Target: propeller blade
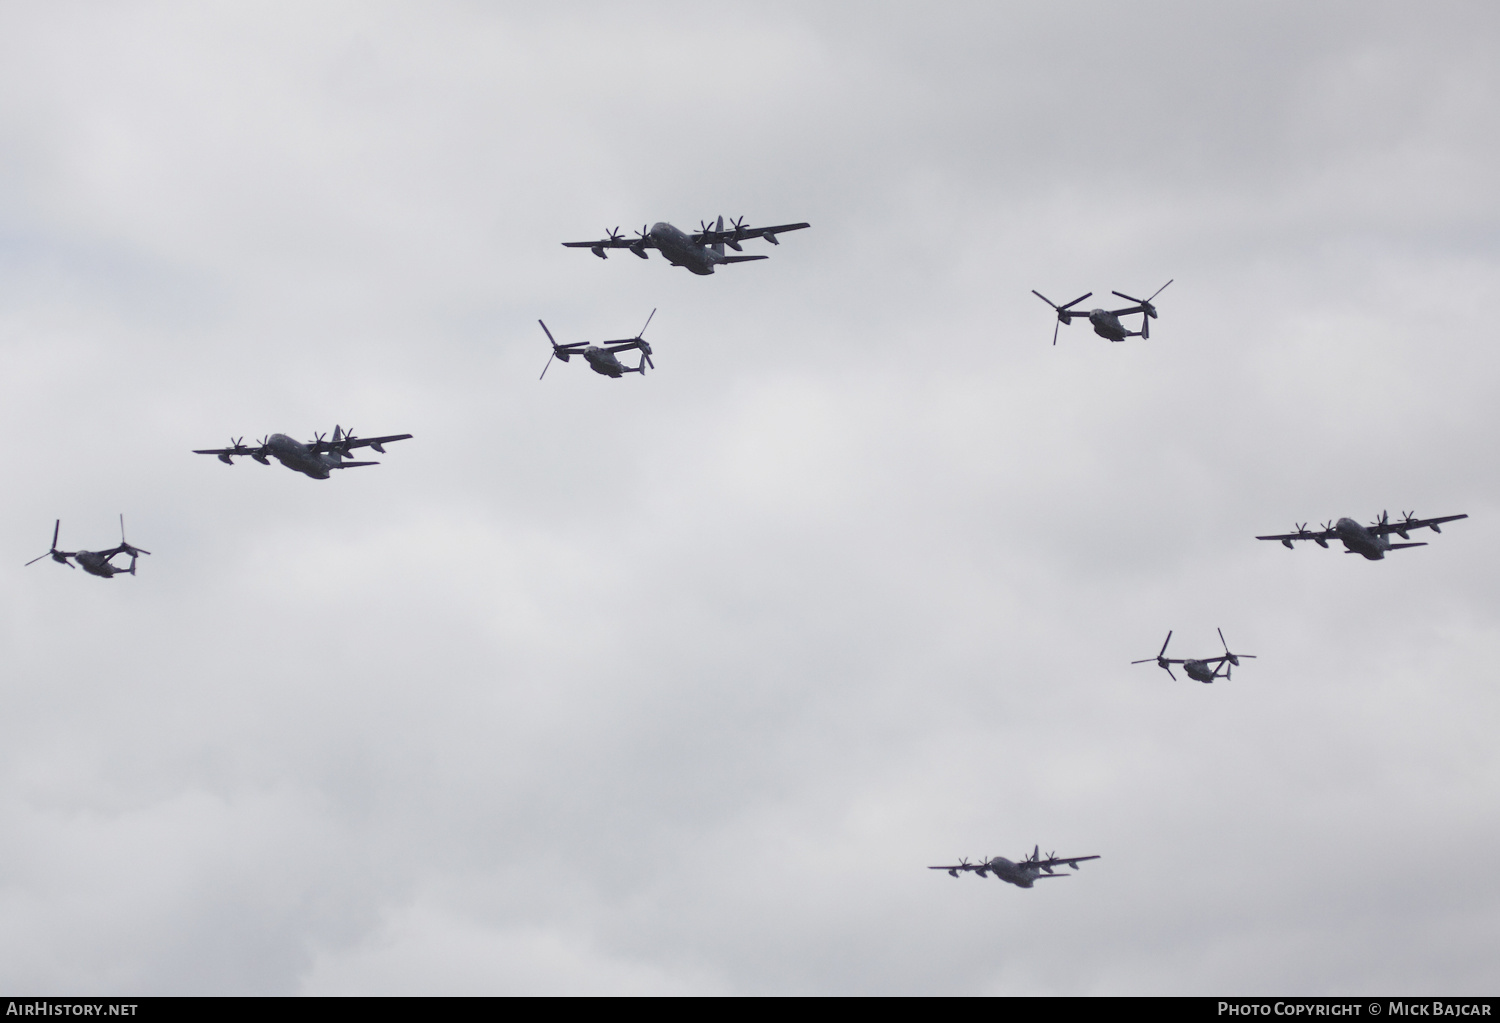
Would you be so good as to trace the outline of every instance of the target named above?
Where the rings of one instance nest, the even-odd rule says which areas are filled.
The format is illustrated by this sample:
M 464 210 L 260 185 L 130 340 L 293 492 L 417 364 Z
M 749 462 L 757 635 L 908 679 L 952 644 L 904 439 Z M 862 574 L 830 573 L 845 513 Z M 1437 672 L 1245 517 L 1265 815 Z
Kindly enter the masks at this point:
M 1176 279 L 1169 279 L 1169 281 L 1156 291 L 1147 301 L 1148 304 L 1171 284 Z
M 1054 327 L 1054 337 L 1052 340 L 1052 345 L 1055 346 L 1058 334 L 1061 324 L 1061 318 L 1059 317 Z
M 1171 669 L 1170 664 L 1164 664 L 1163 666 L 1168 672 L 1169 675 L 1175 683 L 1175 676 Z
M 55 521 L 54 535 L 51 546 L 51 548 L 55 551 L 60 529 L 60 518 Z
M 550 367 L 550 363 L 554 360 L 556 352 L 550 354 L 546 364 L 545 363 L 543 372 L 539 377 L 539 381 L 545 378 L 545 374 Z
M 1157 655 L 1158 659 L 1164 656 L 1165 651 L 1170 641 L 1173 632 L 1170 629 L 1159 654 Z
M 28 567 L 32 564 L 49 556 L 51 552 L 50 551 L 27 562 L 23 567 Z
M 639 333 L 635 336 L 638 341 L 643 335 L 645 331 L 654 317 L 654 313 L 658 310 L 654 308 Z
M 1117 291 L 1112 291 L 1112 294 L 1122 298 L 1126 299 L 1139 305 L 1146 305 L 1145 301 L 1139 299 Z
M 557 344 L 550 333 L 550 331 L 542 320 L 539 319 L 538 321 L 553 347 L 556 348 Z

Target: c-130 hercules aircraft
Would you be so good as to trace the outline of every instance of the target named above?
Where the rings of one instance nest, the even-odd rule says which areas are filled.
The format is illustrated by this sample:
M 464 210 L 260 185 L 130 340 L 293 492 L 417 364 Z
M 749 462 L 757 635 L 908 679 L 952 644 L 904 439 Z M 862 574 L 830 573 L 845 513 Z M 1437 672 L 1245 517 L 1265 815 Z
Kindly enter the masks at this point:
M 596 241 L 561 243 L 566 247 L 588 248 L 601 259 L 607 258 L 606 249 L 627 249 L 642 259 L 647 259 L 647 249 L 658 249 L 671 265 L 683 267 L 698 275 L 712 275 L 718 265 L 768 259 L 765 255 L 747 255 L 727 256 L 724 251 L 726 245 L 737 252 L 742 251 L 740 242 L 756 238 L 762 238 L 779 246 L 776 235 L 811 226 L 806 222 L 762 228 L 744 227 L 743 217 L 735 219 L 726 232 L 722 214 L 714 227 L 700 221 L 700 232 L 689 234 L 666 222 L 659 222 L 649 228 L 643 227 L 634 240 L 620 236 L 617 228 L 607 232 L 608 238 Z
M 1330 540 L 1342 540 L 1347 553 L 1358 553 L 1370 560 L 1383 560 L 1386 551 L 1427 545 L 1426 541 L 1394 544 L 1389 542 L 1389 534 L 1395 533 L 1405 540 L 1409 539 L 1409 531 L 1421 528 L 1430 528 L 1436 533 L 1441 533 L 1440 524 L 1469 517 L 1463 514 L 1425 519 L 1416 519 L 1413 512 L 1402 512 L 1402 519 L 1395 523 L 1389 522 L 1387 511 L 1383 511 L 1378 520 L 1369 526 L 1364 526 L 1349 517 L 1340 518 L 1336 523 L 1324 523 L 1320 531 L 1308 531 L 1305 523 L 1299 525 L 1294 533 L 1255 537 L 1260 540 L 1275 540 L 1292 550 L 1294 541 L 1309 540 L 1326 549 Z
M 957 865 L 932 866 L 927 869 L 947 871 L 952 877 L 958 877 L 961 872 L 976 872 L 981 878 L 993 873 L 997 879 L 1025 888 L 1032 888 L 1035 880 L 1062 878 L 1070 875 L 1053 873 L 1053 867 L 1065 864 L 1076 872 L 1078 863 L 1100 858 L 1096 855 L 1070 858 L 1056 858 L 1054 852 L 1041 859 L 1037 845 L 1030 856 L 1017 863 L 998 856 L 972 864 L 962 857 Z
M 331 470 L 380 464 L 374 461 L 346 461 L 352 449 L 367 446 L 379 453 L 384 453 L 384 444 L 411 438 L 408 434 L 356 439 L 352 431 L 344 432 L 336 425 L 332 440 L 324 440 L 324 434 L 315 434 L 315 440 L 305 445 L 284 434 L 275 434 L 261 440 L 258 447 L 247 447 L 242 444 L 243 437 L 236 439 L 230 447 L 222 449 L 197 449 L 193 453 L 214 455 L 222 462 L 232 465 L 234 456 L 247 456 L 264 465 L 273 457 L 286 467 L 316 479 L 329 479 Z

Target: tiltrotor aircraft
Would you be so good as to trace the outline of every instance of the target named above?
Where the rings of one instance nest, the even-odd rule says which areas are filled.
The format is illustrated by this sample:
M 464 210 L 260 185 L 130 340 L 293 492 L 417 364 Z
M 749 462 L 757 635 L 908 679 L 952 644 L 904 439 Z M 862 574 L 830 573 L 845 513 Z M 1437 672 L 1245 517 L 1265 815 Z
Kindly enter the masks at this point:
M 725 246 L 741 253 L 741 242 L 759 237 L 779 246 L 777 235 L 811 226 L 806 222 L 761 228 L 745 227 L 742 217 L 735 219 L 726 231 L 723 217 L 719 216 L 715 227 L 700 221 L 700 231 L 687 234 L 669 223 L 659 222 L 649 228 L 643 227 L 634 240 L 626 238 L 618 233 L 618 227 L 607 232 L 608 238 L 596 241 L 561 243 L 566 247 L 588 248 L 601 259 L 607 258 L 606 249 L 627 249 L 642 259 L 647 259 L 647 249 L 658 249 L 671 265 L 684 267 L 698 275 L 712 275 L 717 265 L 767 259 L 765 255 L 725 255 Z
M 1154 660 L 1157 665 L 1166 670 L 1171 678 L 1175 681 L 1175 676 L 1171 670 L 1171 664 L 1181 664 L 1190 678 L 1205 683 L 1211 683 L 1221 676 L 1220 669 L 1224 669 L 1222 675 L 1226 680 L 1231 678 L 1232 666 L 1238 666 L 1240 657 L 1255 659 L 1256 655 L 1236 654 L 1230 652 L 1222 634 L 1222 629 L 1218 629 L 1225 652 L 1223 656 L 1198 659 L 1169 659 L 1164 656 L 1172 635 L 1170 630 L 1157 657 L 1133 661 L 1132 664 L 1146 663 Z
M 1348 517 L 1338 519 L 1336 523 L 1326 523 L 1316 532 L 1307 530 L 1306 523 L 1299 524 L 1295 533 L 1261 536 L 1256 539 L 1279 541 L 1292 550 L 1294 541 L 1310 540 L 1327 549 L 1329 540 L 1342 540 L 1347 553 L 1357 553 L 1370 560 L 1383 560 L 1386 551 L 1428 545 L 1424 542 L 1391 543 L 1388 538 L 1391 533 L 1397 534 L 1404 540 L 1409 540 L 1409 531 L 1421 528 L 1429 528 L 1436 533 L 1441 533 L 1440 524 L 1469 517 L 1465 514 L 1423 519 L 1414 518 L 1414 512 L 1402 512 L 1402 519 L 1394 523 L 1389 521 L 1388 512 L 1384 511 L 1375 523 L 1365 526 Z
M 976 872 L 981 878 L 993 873 L 996 878 L 1024 888 L 1032 888 L 1035 880 L 1062 878 L 1070 875 L 1053 873 L 1053 866 L 1065 865 L 1076 871 L 1080 862 L 1101 858 L 1097 855 L 1068 858 L 1056 858 L 1053 852 L 1045 858 L 1040 857 L 1038 845 L 1030 856 L 1017 863 L 998 856 L 972 864 L 961 858 L 958 864 L 928 867 L 934 870 L 942 870 L 957 878 L 961 872 Z
M 60 519 L 55 521 L 54 534 L 50 551 L 28 562 L 27 566 L 50 556 L 55 561 L 71 568 L 76 567 L 67 560 L 72 557 L 87 573 L 104 578 L 111 578 L 115 575 L 125 573 L 135 576 L 137 556 L 151 552 L 132 546 L 126 541 L 123 523 L 123 513 L 120 517 L 121 542 L 116 548 L 95 552 L 82 550 L 74 552 L 61 551 L 56 548 L 60 529 Z M 129 554 L 130 562 L 128 569 L 113 565 L 111 559 L 118 554 Z
M 583 341 L 559 346 L 542 320 L 538 321 L 552 345 L 552 352 L 539 379 L 543 379 L 553 359 L 568 362 L 573 355 L 582 355 L 594 372 L 613 378 L 620 378 L 626 373 L 637 373 L 644 375 L 647 366 L 655 368 L 651 360 L 652 348 L 643 339 L 644 332 L 654 316 L 655 308 L 641 330 L 634 338 L 604 342 L 600 345 L 590 345 Z M 642 353 L 640 363 L 635 367 L 629 367 L 620 362 L 616 353 L 629 350 L 638 350 Z
M 264 465 L 273 457 L 286 467 L 316 479 L 328 479 L 332 470 L 380 464 L 374 461 L 346 461 L 352 449 L 367 446 L 379 453 L 384 453 L 384 444 L 411 438 L 408 434 L 356 439 L 352 431 L 344 432 L 337 424 L 333 436 L 329 441 L 321 433 L 315 434 L 315 440 L 305 445 L 284 434 L 274 434 L 262 439 L 257 447 L 246 447 L 238 437 L 229 448 L 196 450 L 192 453 L 215 455 L 223 463 L 233 465 L 233 456 L 247 456 Z
M 1155 297 L 1174 281 L 1170 280 L 1146 300 L 1141 300 L 1117 291 L 1111 293 L 1136 304 L 1116 310 L 1094 309 L 1088 312 L 1073 311 L 1072 307 L 1090 297 L 1092 291 L 1062 306 L 1057 306 L 1035 289 L 1031 292 L 1039 297 L 1056 311 L 1058 323 L 1054 328 L 1053 346 L 1056 344 L 1058 330 L 1061 325 L 1070 325 L 1073 318 L 1086 317 L 1092 325 L 1096 334 L 1113 342 L 1124 341 L 1127 337 L 1136 336 L 1149 340 L 1149 321 L 1158 317 L 1158 311 L 1152 303 Z M 1119 317 L 1136 313 L 1144 314 L 1140 331 L 1129 331 L 1120 321 Z

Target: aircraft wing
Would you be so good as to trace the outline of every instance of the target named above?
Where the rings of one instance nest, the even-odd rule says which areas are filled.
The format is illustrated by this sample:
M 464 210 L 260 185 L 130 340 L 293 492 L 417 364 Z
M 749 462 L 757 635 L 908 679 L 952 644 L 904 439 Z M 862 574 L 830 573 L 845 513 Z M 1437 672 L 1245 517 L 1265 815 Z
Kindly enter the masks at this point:
M 1291 541 L 1303 540 L 1316 542 L 1320 541 L 1324 542 L 1338 538 L 1338 534 L 1331 530 L 1312 531 L 1304 530 L 1294 533 L 1274 535 L 1259 536 L 1255 539 L 1262 540 L 1280 541 L 1284 543 Z
M 374 446 L 378 450 L 386 443 L 407 439 L 411 439 L 413 435 L 405 434 L 366 438 L 340 438 L 336 440 L 322 440 L 309 443 L 308 448 L 318 453 L 325 453 L 337 450 L 343 452 L 359 447 Z
M 1072 869 L 1077 870 L 1077 863 L 1100 858 L 1097 854 L 1083 857 L 1061 858 L 1050 858 L 1043 860 L 1033 861 L 1032 865 L 1037 867 L 1046 868 L 1062 865 L 1066 865 Z
M 745 227 L 731 228 L 721 231 L 712 231 L 692 235 L 694 243 L 702 244 L 706 242 L 712 244 L 721 240 L 736 243 L 750 239 L 763 238 L 775 244 L 779 244 L 774 236 L 790 231 L 808 228 L 811 224 L 803 222 L 794 224 L 781 225 L 759 228 Z
M 620 235 L 605 239 L 596 241 L 569 242 L 561 243 L 566 247 L 574 247 L 594 249 L 653 249 L 658 247 L 653 239 L 648 238 L 627 238 Z
M 1461 514 L 1425 519 L 1406 519 L 1395 522 L 1382 522 L 1368 527 L 1369 532 L 1380 535 L 1388 535 L 1392 533 L 1404 533 L 1415 529 L 1433 527 L 1451 521 L 1467 518 L 1467 514 Z M 1440 528 L 1435 530 L 1437 532 L 1441 532 Z

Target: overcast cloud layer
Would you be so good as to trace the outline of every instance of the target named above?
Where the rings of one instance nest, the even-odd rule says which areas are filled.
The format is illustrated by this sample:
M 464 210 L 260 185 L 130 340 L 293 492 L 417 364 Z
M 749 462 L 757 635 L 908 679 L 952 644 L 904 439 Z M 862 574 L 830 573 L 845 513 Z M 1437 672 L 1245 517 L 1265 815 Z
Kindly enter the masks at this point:
M 0 989 L 44 993 L 496 993 L 1495 994 L 1500 933 L 1500 720 L 1494 309 L 1500 308 L 1500 16 L 1490 4 L 550 5 L 546 4 L 10 4 L 0 14 L 0 457 L 9 494 L 0 521 Z M 623 254 L 604 262 L 557 244 L 666 219 L 686 228 L 717 214 L 811 225 L 756 262 L 706 278 Z M 338 423 L 364 434 L 413 432 L 372 467 L 321 482 L 244 460 L 231 469 L 189 451 L 277 431 L 307 438 Z M 1383 509 L 1472 516 L 1381 563 L 1253 536 Z M 1051 314 L 1033 295 L 1147 294 L 1171 277 L 1151 339 L 1111 345 L 1076 323 L 1050 348 Z M 630 336 L 654 309 L 655 374 L 615 381 L 546 359 L 540 316 L 563 342 Z M 1027 890 L 923 869 L 962 856 L 1018 856 L 1034 846 L 1100 857 L 1062 885 Z M 143 557 L 139 577 L 101 581 L 33 558 L 60 516 L 64 548 L 108 546 L 120 511 Z M 1171 628 L 1176 656 L 1217 653 L 1216 627 L 1257 659 L 1211 687 L 1141 665 Z

